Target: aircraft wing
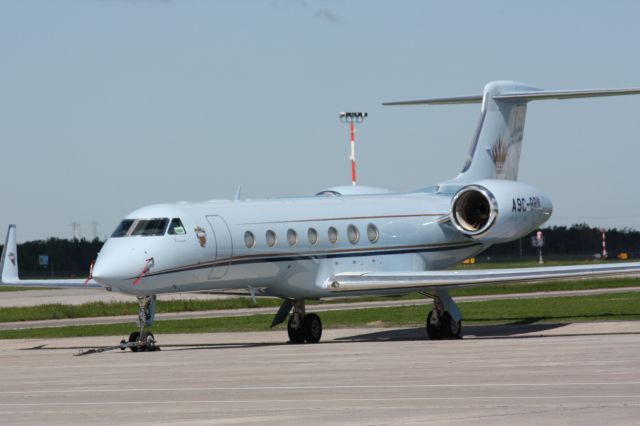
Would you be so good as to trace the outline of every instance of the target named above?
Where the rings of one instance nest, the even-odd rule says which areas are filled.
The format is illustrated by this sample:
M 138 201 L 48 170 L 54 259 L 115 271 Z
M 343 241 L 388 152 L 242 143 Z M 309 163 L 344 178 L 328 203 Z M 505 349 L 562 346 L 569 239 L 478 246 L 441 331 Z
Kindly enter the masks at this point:
M 406 272 L 366 272 L 340 273 L 331 277 L 325 284 L 333 293 L 350 293 L 369 292 L 377 290 L 419 291 L 426 291 L 444 287 L 450 288 L 468 286 L 504 283 L 517 283 L 585 278 L 620 276 L 640 276 L 640 262 L 627 263 L 612 263 L 592 265 L 583 265 L 502 269 L 470 270 L 453 270 Z
M 19 278 L 18 265 L 16 235 L 16 225 L 9 225 L 7 236 L 0 260 L 0 284 L 23 287 L 67 288 L 104 288 L 93 280 L 77 279 L 39 279 L 23 280 Z

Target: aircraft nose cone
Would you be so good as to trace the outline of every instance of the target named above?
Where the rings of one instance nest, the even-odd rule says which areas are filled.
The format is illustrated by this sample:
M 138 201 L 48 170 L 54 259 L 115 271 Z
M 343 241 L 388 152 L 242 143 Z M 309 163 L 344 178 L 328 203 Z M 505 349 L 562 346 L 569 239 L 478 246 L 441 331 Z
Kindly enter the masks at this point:
M 99 258 L 95 262 L 93 267 L 92 274 L 93 279 L 100 283 L 109 278 L 108 270 L 105 266 L 105 262 Z
M 137 276 L 139 273 L 132 263 L 120 258 L 120 256 L 114 256 L 105 254 L 101 254 L 95 262 L 93 270 L 93 279 L 101 285 L 116 288 L 121 290 L 125 290 L 131 287 L 133 277 Z
M 94 265 L 93 272 L 93 279 L 97 282 L 103 285 L 109 285 L 113 284 L 113 281 L 119 281 L 125 278 L 122 273 L 123 271 L 119 270 L 116 263 L 106 258 L 106 256 L 100 256 L 96 261 Z

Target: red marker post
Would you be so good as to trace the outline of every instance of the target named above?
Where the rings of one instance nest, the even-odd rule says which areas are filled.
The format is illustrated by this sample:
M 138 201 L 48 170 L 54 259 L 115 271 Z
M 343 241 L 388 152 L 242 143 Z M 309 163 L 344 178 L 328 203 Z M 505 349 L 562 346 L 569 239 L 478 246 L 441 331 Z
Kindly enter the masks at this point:
M 341 112 L 339 115 L 341 122 L 349 124 L 350 132 L 351 155 L 350 156 L 351 165 L 352 185 L 356 185 L 357 178 L 356 177 L 356 170 L 355 147 L 355 124 L 356 122 L 360 123 L 368 116 L 368 112 Z

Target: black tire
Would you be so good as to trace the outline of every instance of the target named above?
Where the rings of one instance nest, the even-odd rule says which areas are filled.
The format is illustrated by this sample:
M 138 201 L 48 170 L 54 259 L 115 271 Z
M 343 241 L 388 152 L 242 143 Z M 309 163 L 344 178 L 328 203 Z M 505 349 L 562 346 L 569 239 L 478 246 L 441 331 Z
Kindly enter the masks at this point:
M 287 328 L 289 340 L 290 343 L 301 344 L 299 343 L 304 343 L 304 340 L 303 327 L 302 327 L 296 329 L 292 328 L 293 315 L 292 314 L 289 318 Z
M 322 324 L 320 318 L 317 314 L 312 313 L 308 314 L 304 317 L 302 331 L 303 329 L 304 341 L 308 343 L 317 343 L 320 341 L 322 334 Z
M 130 334 L 128 341 L 130 343 L 138 342 L 140 335 L 140 333 L 136 331 Z M 135 346 L 131 346 L 130 348 L 132 352 L 138 352 L 139 348 L 140 347 Z
M 444 338 L 455 339 L 460 338 L 461 335 L 462 323 L 461 321 L 456 322 L 451 316 L 449 312 L 445 312 L 441 319 L 442 335 Z
M 442 322 L 438 325 L 432 324 L 432 319 L 435 314 L 433 310 L 430 310 L 427 316 L 426 323 L 426 328 L 428 336 L 432 340 L 438 340 L 442 339 Z

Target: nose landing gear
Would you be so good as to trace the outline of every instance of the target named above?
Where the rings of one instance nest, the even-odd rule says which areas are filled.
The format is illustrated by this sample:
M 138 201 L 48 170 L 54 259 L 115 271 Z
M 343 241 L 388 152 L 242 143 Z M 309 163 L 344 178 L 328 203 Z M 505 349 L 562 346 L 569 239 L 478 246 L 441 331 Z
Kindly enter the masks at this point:
M 128 341 L 123 339 L 120 343 L 120 349 L 125 351 L 128 347 L 133 352 L 139 352 L 160 350 L 154 336 L 151 332 L 145 332 L 145 327 L 150 327 L 154 322 L 156 307 L 156 295 L 150 296 L 137 296 L 139 311 L 136 323 L 139 327 L 139 331 L 135 331 L 130 334 Z
M 149 327 L 153 324 L 156 310 L 156 296 L 137 296 L 139 309 L 138 318 L 136 322 L 140 330 L 132 332 L 127 340 L 121 340 L 118 346 L 104 347 L 80 351 L 76 356 L 80 356 L 89 354 L 98 353 L 120 349 L 123 351 L 129 349 L 133 352 L 155 351 L 160 349 L 154 336 L 151 332 L 145 332 L 145 327 Z

